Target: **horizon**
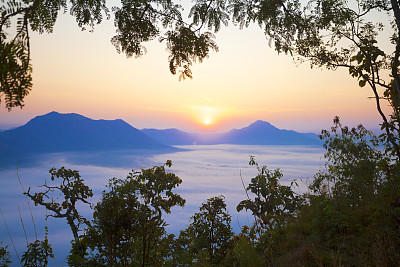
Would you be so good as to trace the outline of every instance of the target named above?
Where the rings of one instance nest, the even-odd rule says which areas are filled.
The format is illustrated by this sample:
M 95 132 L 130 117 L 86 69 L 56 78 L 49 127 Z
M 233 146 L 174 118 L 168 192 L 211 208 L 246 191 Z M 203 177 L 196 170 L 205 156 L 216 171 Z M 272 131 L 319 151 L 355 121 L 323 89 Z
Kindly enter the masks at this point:
M 275 127 L 281 130 L 290 130 L 295 131 L 301 133 L 307 133 L 320 134 L 322 127 L 318 132 L 308 131 L 298 131 L 297 129 L 287 128 L 283 128 L 269 121 L 260 119 L 256 119 L 252 121 L 244 122 L 230 128 L 225 128 L 221 130 L 214 130 L 214 122 L 205 121 L 201 124 L 202 128 L 196 129 L 192 129 L 172 127 L 162 127 L 152 126 L 149 124 L 145 124 L 149 127 L 140 127 L 135 124 L 125 120 L 121 118 L 113 118 L 109 119 L 99 118 L 94 118 L 81 114 L 74 112 L 70 112 L 64 113 L 56 111 L 51 111 L 44 114 L 39 114 L 29 119 L 25 122 L 21 124 L 9 127 L 5 126 L 0 123 L 0 131 L 12 130 L 25 125 L 27 123 L 33 119 L 40 116 L 44 116 L 54 112 L 60 114 L 65 115 L 74 114 L 82 116 L 92 120 L 105 120 L 107 121 L 122 120 L 127 123 L 131 126 L 139 130 L 148 129 L 164 130 L 171 129 L 176 129 L 188 133 L 211 134 L 225 133 L 226 132 L 235 129 L 239 129 L 247 127 L 259 121 L 265 122 L 270 124 Z M 375 132 L 379 132 L 380 130 L 378 125 L 375 129 L 367 129 Z M 358 125 L 348 125 L 346 126 L 353 127 Z M 341 122 L 346 121 L 341 118 Z M 328 127 L 323 129 L 330 129 Z M 345 125 L 347 123 L 342 123 Z

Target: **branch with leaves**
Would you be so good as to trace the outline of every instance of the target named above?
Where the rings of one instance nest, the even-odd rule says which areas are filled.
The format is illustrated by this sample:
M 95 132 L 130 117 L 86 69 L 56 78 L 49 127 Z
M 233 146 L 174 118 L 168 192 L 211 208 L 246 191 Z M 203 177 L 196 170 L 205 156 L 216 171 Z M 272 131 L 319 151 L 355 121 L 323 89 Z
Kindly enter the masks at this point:
M 43 206 L 48 210 L 52 212 L 52 214 L 46 215 L 56 218 L 66 218 L 73 234 L 75 240 L 79 240 L 79 236 L 80 226 L 83 224 L 90 226 L 90 222 L 79 213 L 76 206 L 78 203 L 91 204 L 86 200 L 93 196 L 92 190 L 85 184 L 78 171 L 62 168 L 58 169 L 52 168 L 49 172 L 51 175 L 51 181 L 55 181 L 55 179 L 61 179 L 60 185 L 50 186 L 46 183 L 42 186 L 46 189 L 42 192 L 31 194 L 30 191 L 31 187 L 24 194 L 33 200 L 36 206 L 39 205 Z M 59 195 L 52 194 L 54 193 L 62 194 L 60 195 L 65 199 L 60 203 L 55 200 Z

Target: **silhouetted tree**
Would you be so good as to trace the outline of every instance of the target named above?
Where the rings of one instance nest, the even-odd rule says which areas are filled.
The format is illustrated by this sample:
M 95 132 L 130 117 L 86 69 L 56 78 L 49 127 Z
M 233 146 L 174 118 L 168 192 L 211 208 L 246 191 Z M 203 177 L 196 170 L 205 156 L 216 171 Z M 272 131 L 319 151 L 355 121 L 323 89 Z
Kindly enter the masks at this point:
M 228 250 L 232 248 L 233 234 L 230 223 L 231 223 L 231 217 L 226 210 L 226 206 L 223 195 L 218 197 L 212 197 L 202 204 L 199 212 L 195 213 L 191 218 L 191 222 L 186 230 L 182 231 L 177 241 L 179 246 L 176 250 L 180 257 L 177 261 L 180 265 L 189 266 L 195 262 L 199 264 L 215 266 L 223 263 Z
M 75 242 L 79 242 L 79 236 L 80 226 L 83 224 L 90 225 L 89 221 L 81 215 L 79 213 L 76 206 L 80 202 L 86 204 L 90 203 L 86 200 L 93 196 L 92 190 L 85 184 L 78 171 L 61 167 L 60 169 L 52 168 L 49 172 L 51 175 L 51 181 L 55 181 L 61 179 L 59 185 L 49 185 L 46 183 L 41 186 L 46 189 L 42 192 L 31 194 L 30 192 L 31 188 L 24 194 L 33 200 L 36 206 L 39 205 L 43 206 L 52 213 L 47 216 L 57 218 L 66 218 L 68 224 L 73 234 Z M 57 200 L 60 195 L 63 200 L 60 204 Z
M 7 251 L 8 246 L 3 246 L 3 244 L 0 240 L 0 266 L 9 266 L 11 263 L 10 258 L 10 254 L 8 250 Z
M 26 267 L 39 267 L 44 266 L 42 267 L 48 266 L 48 258 L 54 258 L 54 256 L 52 248 L 48 241 L 47 234 L 48 236 L 48 231 L 47 227 L 45 228 L 46 234 L 44 240 L 42 241 L 37 240 L 32 243 L 27 244 L 27 251 L 23 253 L 21 260 L 22 265 Z
M 132 172 L 124 180 L 113 178 L 108 185 L 109 191 L 104 191 L 101 199 L 95 207 L 92 226 L 88 228 L 84 240 L 92 250 L 97 251 L 102 263 L 112 266 L 119 265 L 155 266 L 162 263 L 168 255 L 168 247 L 174 237 L 166 234 L 165 228 L 166 224 L 162 217 L 162 212 L 169 213 L 175 205 L 184 206 L 185 200 L 178 194 L 171 192 L 183 181 L 174 174 L 166 172 L 165 167 L 171 167 L 171 161 L 166 162 L 165 166 L 157 166 L 147 169 L 143 169 L 139 172 Z
M 160 42 L 165 41 L 169 54 L 169 68 L 172 74 L 180 73 L 179 79 L 192 78 L 190 67 L 194 61 L 201 61 L 209 56 L 209 51 L 219 49 L 213 41 L 214 35 L 209 32 L 202 32 L 200 27 L 193 27 L 192 23 L 187 23 L 182 20 L 182 6 L 172 1 L 155 0 L 149 1 L 121 1 L 120 5 L 109 9 L 105 0 L 84 1 L 62 0 L 29 0 L 25 1 L 13 0 L 2 0 L 0 5 L 0 102 L 4 96 L 5 106 L 10 110 L 14 107 L 23 106 L 24 97 L 32 90 L 32 69 L 30 55 L 30 31 L 51 33 L 60 11 L 64 13 L 68 11 L 75 18 L 78 25 L 82 30 L 88 27 L 93 30 L 95 25 L 101 23 L 104 18 L 109 18 L 112 12 L 114 16 L 114 24 L 116 28 L 116 34 L 111 40 L 118 53 L 123 52 L 128 57 L 139 57 L 146 53 L 143 43 L 159 38 Z M 198 20 L 197 15 L 194 20 Z

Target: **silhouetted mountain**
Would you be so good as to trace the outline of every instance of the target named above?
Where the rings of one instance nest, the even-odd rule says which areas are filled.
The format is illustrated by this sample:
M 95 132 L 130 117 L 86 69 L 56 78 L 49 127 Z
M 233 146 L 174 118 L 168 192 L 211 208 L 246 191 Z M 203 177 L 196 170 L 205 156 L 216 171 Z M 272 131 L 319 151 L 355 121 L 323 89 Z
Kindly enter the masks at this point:
M 279 129 L 275 127 L 269 123 L 264 121 L 259 120 L 246 127 L 239 129 L 234 129 L 224 134 L 223 139 L 221 143 L 231 144 L 254 145 L 317 145 L 321 143 L 310 137 L 310 134 L 304 134 L 300 133 L 290 130 Z
M 5 161 L 9 155 L 13 157 L 18 156 L 45 153 L 79 151 L 100 151 L 137 149 L 144 150 L 155 150 L 159 151 L 168 150 L 177 150 L 174 148 L 160 143 L 152 139 L 137 129 L 122 120 L 93 120 L 77 114 L 61 114 L 56 112 L 52 112 L 45 115 L 36 117 L 23 126 L 10 130 L 0 132 L 0 156 L 1 162 Z
M 88 155 L 92 152 L 103 152 L 127 150 L 146 153 L 163 153 L 179 150 L 169 145 L 188 145 L 197 144 L 201 145 L 222 144 L 253 145 L 321 145 L 316 134 L 303 134 L 292 131 L 279 129 L 264 121 L 257 121 L 246 127 L 239 129 L 234 129 L 225 133 L 217 134 L 206 134 L 188 133 L 175 129 L 158 130 L 154 129 L 148 129 L 138 130 L 122 120 L 93 120 L 78 114 L 61 114 L 54 111 L 45 115 L 36 117 L 23 126 L 0 132 L 0 165 L 11 163 L 15 164 L 19 158 L 36 158 L 41 154 L 63 152 L 84 152 Z M 103 153 L 102 160 L 107 159 L 107 153 Z
M 148 135 L 152 138 L 162 143 L 170 145 L 213 144 L 226 144 L 249 145 L 321 145 L 317 135 L 308 133 L 304 134 L 289 130 L 282 130 L 275 127 L 269 123 L 264 121 L 259 120 L 244 128 L 231 130 L 225 133 L 217 134 L 202 134 L 188 133 L 175 129 L 158 130 L 154 129 L 144 129 L 141 131 Z

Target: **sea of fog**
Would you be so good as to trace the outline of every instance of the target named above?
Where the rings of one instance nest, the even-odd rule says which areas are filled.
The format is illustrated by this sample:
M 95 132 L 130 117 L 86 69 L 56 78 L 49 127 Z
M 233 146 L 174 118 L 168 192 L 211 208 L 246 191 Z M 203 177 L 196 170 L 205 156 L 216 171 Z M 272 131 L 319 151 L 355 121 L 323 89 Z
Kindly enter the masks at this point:
M 243 211 L 238 213 L 236 209 L 237 204 L 246 197 L 242 182 L 247 186 L 257 172 L 256 167 L 248 165 L 250 155 L 254 156 L 259 165 L 266 165 L 271 169 L 280 168 L 284 175 L 281 182 L 288 185 L 296 179 L 299 186 L 295 191 L 302 192 L 307 191 L 307 184 L 316 172 L 324 166 L 323 149 L 318 147 L 300 146 L 255 146 L 233 145 L 196 145 L 192 146 L 179 146 L 183 151 L 167 154 L 134 153 L 127 151 L 110 152 L 104 153 L 77 153 L 49 154 L 40 158 L 40 163 L 36 166 L 24 167 L 23 161 L 19 164 L 20 168 L 14 167 L 0 169 L 0 206 L 4 219 L 0 218 L 0 239 L 4 245 L 8 245 L 15 265 L 17 265 L 17 258 L 9 236 L 10 234 L 20 258 L 26 246 L 26 240 L 24 229 L 30 243 L 36 239 L 35 228 L 38 237 L 41 241 L 44 236 L 44 226 L 47 225 L 49 230 L 49 241 L 53 247 L 56 258 L 51 260 L 50 265 L 55 266 L 66 266 L 65 259 L 70 247 L 72 236 L 65 219 L 55 218 L 50 217 L 45 221 L 46 213 L 43 207 L 36 207 L 30 202 L 34 223 L 28 208 L 27 199 L 23 196 L 21 187 L 17 178 L 18 174 L 26 191 L 31 186 L 31 192 L 37 192 L 42 189 L 38 187 L 46 181 L 51 184 L 49 170 L 53 167 L 58 168 L 62 166 L 71 169 L 78 170 L 88 186 L 94 190 L 94 196 L 90 201 L 96 204 L 110 177 L 125 178 L 132 169 L 137 170 L 163 164 L 168 160 L 172 160 L 172 167 L 168 170 L 179 176 L 184 181 L 175 191 L 187 200 L 185 207 L 176 207 L 172 209 L 172 213 L 165 216 L 168 226 L 166 230 L 170 233 L 179 234 L 179 230 L 185 229 L 192 215 L 199 210 L 200 204 L 210 197 L 223 195 L 227 204 L 227 208 L 232 217 L 232 227 L 235 232 L 239 232 L 242 226 L 251 224 L 252 218 L 251 213 Z M 91 218 L 92 210 L 87 206 L 81 206 L 80 211 L 86 218 Z

